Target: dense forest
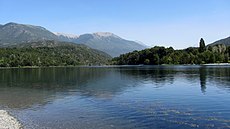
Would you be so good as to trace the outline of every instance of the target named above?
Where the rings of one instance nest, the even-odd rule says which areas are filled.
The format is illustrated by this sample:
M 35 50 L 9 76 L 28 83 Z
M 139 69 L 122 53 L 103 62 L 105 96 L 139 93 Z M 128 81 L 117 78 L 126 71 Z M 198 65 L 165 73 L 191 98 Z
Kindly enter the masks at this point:
M 0 67 L 12 67 L 33 66 L 66 66 L 85 65 L 96 65 L 107 64 L 109 59 L 111 59 L 112 58 L 108 55 L 100 51 L 95 50 L 87 47 L 83 45 L 58 45 L 51 47 L 47 46 L 37 47 L 20 47 L 4 48 L 0 48 Z
M 146 49 L 139 51 L 135 51 L 125 54 L 121 55 L 118 57 L 112 59 L 112 64 L 119 65 L 137 65 L 141 64 L 150 65 L 171 64 L 195 64 L 216 63 L 230 63 L 229 59 L 230 51 L 230 46 L 226 46 L 222 44 L 220 44 L 212 46 L 205 46 L 205 43 L 203 39 L 201 39 L 199 45 L 199 47 L 190 47 L 186 49 L 180 50 L 175 50 L 171 47 L 168 48 L 156 46 L 152 48 Z
M 0 67 L 12 67 L 35 66 L 41 67 L 44 66 L 65 66 L 88 65 L 100 65 L 104 64 L 125 65 L 137 65 L 141 64 L 150 65 L 173 64 L 194 64 L 217 63 L 230 63 L 229 57 L 230 53 L 230 46 L 227 46 L 220 44 L 219 45 L 205 46 L 205 42 L 201 38 L 199 47 L 191 47 L 186 49 L 180 50 L 175 50 L 171 47 L 168 48 L 157 46 L 139 51 L 135 51 L 125 54 L 123 54 L 118 57 L 112 59 L 111 62 L 107 62 L 112 58 L 108 54 L 88 47 L 84 45 L 78 45 L 70 43 L 65 42 L 49 41 L 36 42 L 21 44 L 16 45 L 9 48 L 0 48 Z

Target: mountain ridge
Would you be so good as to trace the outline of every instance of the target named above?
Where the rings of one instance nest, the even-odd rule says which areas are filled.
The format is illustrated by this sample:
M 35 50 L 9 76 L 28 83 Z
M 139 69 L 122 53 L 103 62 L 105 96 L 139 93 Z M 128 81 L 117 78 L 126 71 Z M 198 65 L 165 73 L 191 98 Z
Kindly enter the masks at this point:
M 230 46 L 230 35 L 229 37 L 218 40 L 208 45 L 209 46 L 213 46 L 219 44 L 223 44 L 227 46 Z
M 0 32 L 0 42 L 1 44 L 10 45 L 19 43 L 35 41 L 44 40 L 55 40 L 57 39 L 56 35 L 55 35 L 51 32 L 44 28 L 45 27 L 31 25 L 21 24 L 11 22 L 6 24 L 2 26 L 1 25 Z
M 114 56 L 118 56 L 125 53 L 134 51 L 135 50 L 140 50 L 145 48 L 147 47 L 134 41 L 130 41 L 122 38 L 112 33 L 108 32 L 98 32 L 90 34 L 84 34 L 77 36 L 77 35 L 58 33 L 54 33 L 41 26 L 37 26 L 25 24 L 20 24 L 12 22 L 11 22 L 4 25 L 0 26 L 0 46 L 8 46 L 15 45 L 19 43 L 28 43 L 37 41 L 48 40 L 55 40 L 60 41 L 73 42 L 77 44 L 84 44 L 94 49 L 98 49 L 99 50 L 107 53 L 114 57 Z
M 96 32 L 98 33 L 87 34 L 83 34 L 79 36 L 79 37 L 72 41 L 73 42 L 80 44 L 84 44 L 92 48 L 94 48 L 105 52 L 110 54 L 113 57 L 118 56 L 125 53 L 134 51 L 135 50 L 141 50 L 146 48 L 146 46 L 140 44 L 134 41 L 130 41 L 122 38 L 112 33 L 108 32 Z
M 73 38 L 78 38 L 79 36 L 74 34 L 64 33 L 56 32 L 52 32 L 57 36 L 64 36 L 65 37 L 75 39 Z

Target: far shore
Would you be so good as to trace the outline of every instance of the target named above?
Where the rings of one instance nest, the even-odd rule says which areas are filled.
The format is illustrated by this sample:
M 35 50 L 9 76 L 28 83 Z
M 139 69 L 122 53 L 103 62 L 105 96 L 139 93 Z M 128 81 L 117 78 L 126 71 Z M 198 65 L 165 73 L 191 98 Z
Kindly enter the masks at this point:
M 169 64 L 153 65 L 146 65 L 142 64 L 136 65 L 83 65 L 69 66 L 28 66 L 12 67 L 0 67 L 0 69 L 6 69 L 21 68 L 58 68 L 60 67 L 60 68 L 64 67 L 62 68 L 67 67 L 119 67 L 128 66 L 126 67 L 131 66 L 181 66 L 179 65 L 188 66 L 195 65 L 200 66 L 198 65 L 203 66 L 230 66 L 230 63 L 210 63 L 208 64 Z
M 212 63 L 208 64 L 203 64 L 201 65 L 212 66 L 217 66 L 215 65 L 220 66 L 218 65 L 222 66 L 226 66 L 225 65 L 227 66 L 230 65 L 230 63 Z

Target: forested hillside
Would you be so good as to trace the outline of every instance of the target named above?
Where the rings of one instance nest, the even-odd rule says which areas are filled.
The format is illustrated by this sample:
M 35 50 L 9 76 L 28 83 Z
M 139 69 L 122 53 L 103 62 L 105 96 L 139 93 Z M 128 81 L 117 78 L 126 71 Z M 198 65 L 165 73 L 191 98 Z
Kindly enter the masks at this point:
M 161 47 L 157 46 L 149 49 L 145 49 L 140 51 L 134 51 L 120 56 L 112 59 L 113 64 L 120 65 L 136 65 L 143 64 L 150 65 L 171 64 L 195 64 L 216 63 L 225 63 L 229 62 L 230 48 L 224 45 L 219 44 L 221 45 L 210 46 L 206 47 L 203 39 L 201 39 L 200 43 L 200 47 L 194 48 L 191 47 L 186 49 L 180 50 L 175 50 L 171 47 L 169 48 Z
M 107 54 L 103 52 L 96 50 L 90 48 L 84 45 L 78 45 L 69 43 L 65 43 L 53 41 L 46 41 L 41 42 L 37 42 L 19 45 L 20 47 L 15 46 L 10 48 L 0 48 L 0 67 L 10 67 L 31 66 L 66 66 L 87 65 L 98 65 L 107 64 L 109 59 L 111 59 L 111 57 Z

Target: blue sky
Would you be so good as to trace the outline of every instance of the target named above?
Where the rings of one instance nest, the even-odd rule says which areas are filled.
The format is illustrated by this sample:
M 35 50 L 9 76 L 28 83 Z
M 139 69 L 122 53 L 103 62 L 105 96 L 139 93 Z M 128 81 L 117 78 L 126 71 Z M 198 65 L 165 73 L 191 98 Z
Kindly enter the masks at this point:
M 203 37 L 207 44 L 222 38 L 230 36 L 230 0 L 36 0 L 0 0 L 0 24 L 4 24 L 8 22 L 14 22 L 26 24 L 40 25 L 54 32 L 60 32 L 78 34 L 97 32 L 112 32 L 124 38 L 132 40 L 137 40 L 151 46 L 157 45 L 166 47 L 171 46 L 177 49 L 184 48 L 191 46 L 197 46 L 200 38 Z

